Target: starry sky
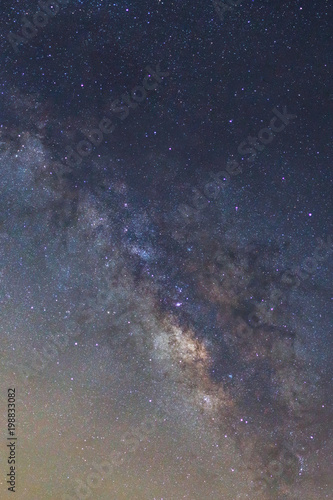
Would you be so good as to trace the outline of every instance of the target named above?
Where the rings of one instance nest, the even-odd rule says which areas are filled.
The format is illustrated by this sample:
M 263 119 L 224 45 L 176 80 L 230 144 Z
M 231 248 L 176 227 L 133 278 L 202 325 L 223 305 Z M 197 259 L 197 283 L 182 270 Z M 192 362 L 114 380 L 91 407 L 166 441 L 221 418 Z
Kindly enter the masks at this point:
M 332 499 L 333 408 L 332 271 L 333 238 L 332 227 L 332 11 L 328 0 L 268 0 L 151 1 L 2 0 L 0 22 L 0 261 L 1 498 L 12 498 L 7 490 L 7 389 L 16 388 L 16 500 L 310 500 Z

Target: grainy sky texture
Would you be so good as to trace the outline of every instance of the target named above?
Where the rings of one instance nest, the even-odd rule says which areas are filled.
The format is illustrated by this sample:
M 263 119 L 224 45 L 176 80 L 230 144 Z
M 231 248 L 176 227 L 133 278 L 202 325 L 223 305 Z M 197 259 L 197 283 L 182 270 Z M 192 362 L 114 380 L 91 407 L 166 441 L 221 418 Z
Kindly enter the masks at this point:
M 332 71 L 332 6 L 326 0 L 265 0 L 149 1 L 2 0 L 0 22 L 0 417 L 0 499 L 29 500 L 332 500 L 332 378 L 333 374 L 332 305 L 332 128 L 333 104 Z M 15 387 L 15 493 L 8 491 L 9 456 L 8 389 Z

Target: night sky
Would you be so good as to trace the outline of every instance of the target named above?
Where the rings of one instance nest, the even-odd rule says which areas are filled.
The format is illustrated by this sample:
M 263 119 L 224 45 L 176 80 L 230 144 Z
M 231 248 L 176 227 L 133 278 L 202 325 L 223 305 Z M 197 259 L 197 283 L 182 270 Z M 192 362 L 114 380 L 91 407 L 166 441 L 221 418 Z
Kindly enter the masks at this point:
M 2 0 L 0 10 L 0 314 L 0 423 L 0 498 L 22 500 L 333 500 L 333 445 L 332 232 L 333 14 L 328 0 L 209 0 L 205 2 L 181 0 L 92 1 L 62 0 Z M 9 491 L 7 388 L 16 388 L 16 434 L 15 493 Z

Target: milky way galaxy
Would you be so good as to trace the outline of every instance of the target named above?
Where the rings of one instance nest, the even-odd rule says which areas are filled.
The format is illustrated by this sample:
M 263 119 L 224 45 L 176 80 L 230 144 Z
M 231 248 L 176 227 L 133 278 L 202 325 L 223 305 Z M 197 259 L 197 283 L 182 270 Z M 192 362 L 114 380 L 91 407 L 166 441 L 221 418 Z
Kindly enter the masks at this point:
M 332 101 L 328 88 L 328 53 L 332 47 L 325 2 L 284 2 L 280 11 L 268 2 L 223 3 L 131 2 L 124 5 L 74 1 L 48 2 L 54 6 L 6 3 L 3 7 L 0 112 L 1 395 L 0 498 L 10 498 L 6 473 L 15 484 L 16 500 L 230 500 L 318 500 L 332 498 L 332 363 L 331 310 L 332 242 L 331 156 L 328 126 Z M 15 439 L 15 469 L 10 469 L 8 439 Z M 9 409 L 8 388 L 15 388 L 15 412 Z

